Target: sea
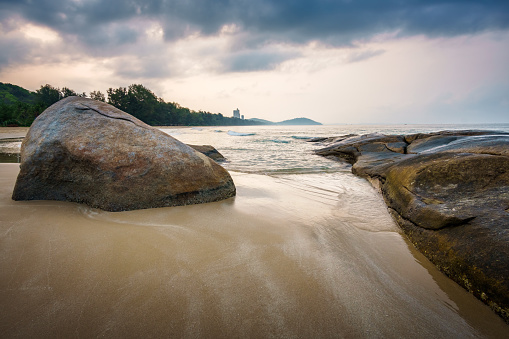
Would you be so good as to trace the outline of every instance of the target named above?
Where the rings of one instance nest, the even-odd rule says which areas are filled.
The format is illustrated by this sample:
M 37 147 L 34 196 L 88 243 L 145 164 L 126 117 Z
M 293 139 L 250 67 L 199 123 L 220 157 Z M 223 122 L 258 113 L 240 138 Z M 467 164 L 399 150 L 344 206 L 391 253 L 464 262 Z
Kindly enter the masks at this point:
M 307 141 L 311 138 L 370 133 L 403 134 L 435 132 L 443 130 L 490 130 L 509 132 L 509 124 L 458 125 L 364 125 L 163 127 L 162 131 L 187 144 L 214 146 L 227 160 L 219 163 L 230 172 L 237 188 L 237 197 L 208 204 L 111 213 L 74 203 L 58 202 L 13 202 L 10 197 L 18 169 L 18 164 L 0 164 L 0 337 L 162 337 L 199 338 L 203 337 L 244 338 L 508 338 L 509 326 L 489 308 L 443 274 L 412 246 L 390 216 L 381 196 L 366 180 L 353 175 L 349 163 L 315 155 L 313 151 L 325 145 Z M 19 148 L 20 142 L 3 143 L 9 150 Z
M 255 173 L 269 175 L 296 174 L 315 174 L 334 173 L 338 171 L 349 171 L 348 167 L 343 163 L 314 155 L 313 151 L 323 145 L 319 143 L 306 142 L 312 138 L 338 136 L 352 134 L 361 135 L 375 133 L 404 135 L 409 134 L 435 132 L 445 130 L 487 130 L 509 132 L 509 124 L 465 124 L 443 125 L 409 125 L 324 125 L 302 126 L 253 126 L 231 127 L 195 127 L 183 129 L 174 129 L 162 127 L 161 130 L 187 144 L 205 144 L 212 145 L 222 153 L 228 160 L 221 164 L 229 170 L 247 173 Z

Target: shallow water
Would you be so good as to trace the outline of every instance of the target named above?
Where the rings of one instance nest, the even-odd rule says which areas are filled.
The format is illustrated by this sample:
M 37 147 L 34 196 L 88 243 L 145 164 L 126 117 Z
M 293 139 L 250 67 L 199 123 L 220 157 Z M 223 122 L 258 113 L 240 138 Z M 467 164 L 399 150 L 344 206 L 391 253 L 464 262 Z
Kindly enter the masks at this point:
M 379 338 L 452 338 L 505 337 L 509 327 L 487 307 L 439 272 L 401 236 L 378 193 L 365 181 L 345 172 L 277 175 L 277 176 L 232 172 L 238 191 L 238 196 L 225 201 L 200 205 L 113 213 L 89 208 L 80 204 L 44 201 L 16 202 L 9 199 L 18 169 L 17 164 L 0 164 L 0 337 L 194 337 Z
M 198 129 L 189 128 L 185 129 L 160 128 L 165 132 L 185 143 L 192 144 L 207 144 L 212 145 L 220 151 L 228 160 L 224 165 L 227 169 L 247 173 L 254 173 L 274 175 L 293 173 L 323 173 L 351 170 L 343 163 L 317 156 L 312 152 L 322 145 L 318 143 L 309 143 L 304 140 L 314 137 L 327 137 L 354 134 L 382 133 L 387 134 L 407 134 L 433 132 L 444 130 L 455 130 L 474 129 L 493 130 L 509 132 L 509 124 L 492 124 L 490 125 L 350 125 L 310 126 L 261 126 L 217 127 L 202 127 Z

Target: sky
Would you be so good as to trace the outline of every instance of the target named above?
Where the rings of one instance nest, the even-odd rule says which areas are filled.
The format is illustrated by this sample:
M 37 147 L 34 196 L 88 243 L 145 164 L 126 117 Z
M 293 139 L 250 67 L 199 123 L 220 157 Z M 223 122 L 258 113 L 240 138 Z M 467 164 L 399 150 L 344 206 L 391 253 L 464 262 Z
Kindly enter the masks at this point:
M 142 84 L 167 102 L 176 102 L 185 107 L 231 116 L 236 107 L 247 118 L 258 118 L 277 121 L 299 117 L 307 117 L 325 124 L 361 123 L 413 124 L 476 123 L 509 123 L 509 1 L 368 0 L 101 0 L 0 0 L 0 82 L 15 84 L 34 91 L 46 83 L 56 87 L 68 87 L 80 93 Z

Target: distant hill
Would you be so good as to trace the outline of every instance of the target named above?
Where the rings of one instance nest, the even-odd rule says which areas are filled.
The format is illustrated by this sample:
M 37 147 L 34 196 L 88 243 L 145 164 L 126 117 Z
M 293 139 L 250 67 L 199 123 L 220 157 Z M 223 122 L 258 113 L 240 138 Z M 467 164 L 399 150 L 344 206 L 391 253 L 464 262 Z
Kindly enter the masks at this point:
M 251 119 L 245 119 L 247 120 L 263 124 L 271 125 L 275 124 L 274 122 L 263 119 L 253 118 L 249 118 Z
M 33 104 L 36 100 L 36 94 L 25 89 L 19 86 L 8 83 L 0 83 L 0 103 L 9 104 L 9 105 L 18 102 Z
M 287 120 L 280 122 L 276 123 L 276 125 L 322 125 L 322 124 L 313 120 L 306 118 L 295 118 L 293 119 Z
M 262 119 L 253 118 L 248 120 L 252 121 L 269 125 L 322 125 L 322 124 L 313 120 L 306 118 L 296 118 L 279 122 L 274 122 Z

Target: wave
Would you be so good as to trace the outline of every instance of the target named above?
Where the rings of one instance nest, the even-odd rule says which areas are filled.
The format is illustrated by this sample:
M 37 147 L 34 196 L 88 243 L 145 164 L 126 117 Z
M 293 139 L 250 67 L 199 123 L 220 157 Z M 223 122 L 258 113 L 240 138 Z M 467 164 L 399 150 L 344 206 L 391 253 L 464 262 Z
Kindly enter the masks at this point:
M 286 144 L 290 142 L 290 141 L 283 140 L 273 139 L 272 140 L 268 140 L 266 141 L 277 143 L 282 143 Z
M 235 136 L 251 136 L 257 134 L 255 133 L 242 133 L 229 130 L 227 133 L 228 135 Z
M 161 131 L 171 136 L 175 136 L 182 135 L 182 134 L 179 130 L 173 129 L 159 128 Z
M 261 172 L 264 174 L 273 175 L 279 175 L 300 174 L 309 174 L 332 173 L 336 173 L 340 172 L 337 168 L 323 167 L 311 168 L 313 167 L 297 167 L 293 168 L 289 168 L 269 169 Z M 348 169 L 345 173 L 351 173 Z
M 311 137 L 303 136 L 291 136 L 291 138 L 301 140 L 307 140 L 311 139 Z

